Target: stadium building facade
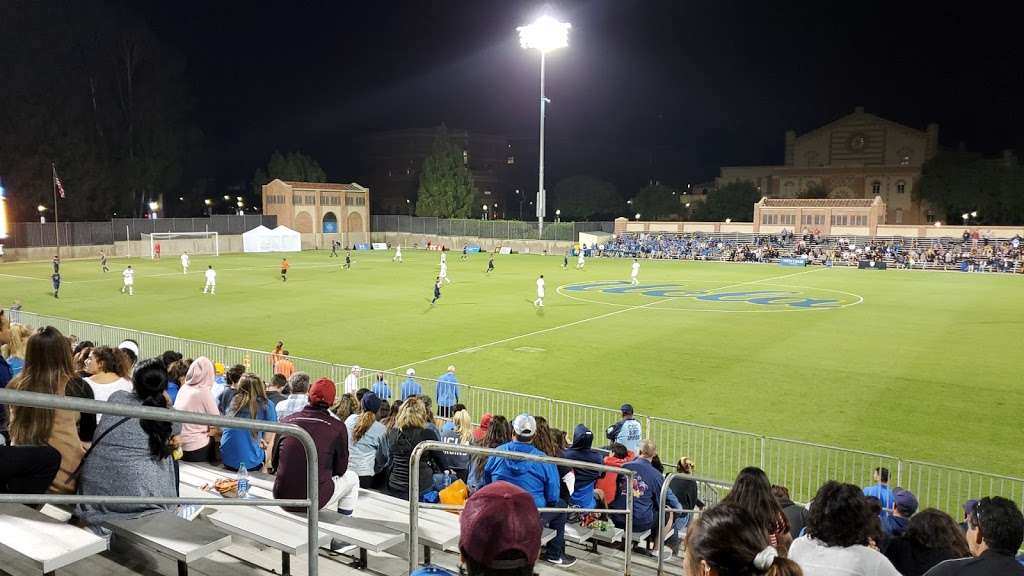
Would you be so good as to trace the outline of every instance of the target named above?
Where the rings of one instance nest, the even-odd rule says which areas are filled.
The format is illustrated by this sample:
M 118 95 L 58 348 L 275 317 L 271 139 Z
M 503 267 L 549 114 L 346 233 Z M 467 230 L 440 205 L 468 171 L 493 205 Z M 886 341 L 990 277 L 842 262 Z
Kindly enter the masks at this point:
M 886 207 L 885 220 L 879 223 L 915 225 L 934 222 L 937 216 L 926 204 L 913 199 L 913 192 L 919 181 L 924 163 L 936 154 L 938 146 L 938 124 L 930 124 L 922 131 L 868 113 L 860 106 L 852 113 L 802 135 L 790 130 L 785 133 L 785 159 L 783 165 L 722 167 L 717 182 L 718 186 L 738 181 L 753 181 L 763 195 L 772 198 L 796 198 L 809 189 L 822 187 L 827 191 L 829 199 L 873 199 L 880 196 Z
M 303 234 L 338 234 L 365 239 L 369 237 L 370 213 L 370 189 L 355 183 L 317 183 L 285 181 L 275 179 L 262 187 L 263 214 L 277 216 L 277 223 Z

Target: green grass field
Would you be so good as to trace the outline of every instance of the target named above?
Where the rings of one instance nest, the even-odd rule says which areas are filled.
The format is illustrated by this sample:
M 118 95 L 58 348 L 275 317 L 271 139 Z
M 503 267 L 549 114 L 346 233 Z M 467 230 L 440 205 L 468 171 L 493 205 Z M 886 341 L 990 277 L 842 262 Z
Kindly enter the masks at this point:
M 421 376 L 440 374 L 449 363 L 457 365 L 462 382 L 611 407 L 628 401 L 643 413 L 1019 476 L 1024 472 L 1018 453 L 1024 436 L 1019 425 L 1024 408 L 1021 349 L 1024 339 L 1024 276 L 834 269 L 645 260 L 640 275 L 643 291 L 628 291 L 629 260 L 589 259 L 583 271 L 561 269 L 562 258 L 524 255 L 497 256 L 495 274 L 485 275 L 486 255 L 473 255 L 467 263 L 449 256 L 450 284 L 436 307 L 429 304 L 439 254 L 407 250 L 404 264 L 392 264 L 391 253 L 354 253 L 354 267 L 345 271 L 323 251 L 294 254 L 287 284 L 279 280 L 277 255 L 194 256 L 190 274 L 181 274 L 177 257 L 130 261 L 138 270 L 134 298 L 119 293 L 125 260 L 112 260 L 112 273 L 102 274 L 96 261 L 66 261 L 63 266 L 64 285 L 59 301 L 50 296 L 49 263 L 0 264 L 0 305 L 20 300 L 26 310 L 265 350 L 282 338 L 293 355 L 386 369 L 414 365 Z M 219 271 L 217 296 L 201 295 L 204 269 L 212 262 Z M 534 309 L 535 278 L 543 272 L 547 281 L 546 307 Z

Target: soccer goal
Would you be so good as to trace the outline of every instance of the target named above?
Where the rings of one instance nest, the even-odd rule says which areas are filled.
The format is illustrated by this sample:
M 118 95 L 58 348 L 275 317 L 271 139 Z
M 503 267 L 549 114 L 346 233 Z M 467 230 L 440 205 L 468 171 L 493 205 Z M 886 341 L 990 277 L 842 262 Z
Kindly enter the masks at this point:
M 217 232 L 178 232 L 176 233 L 142 233 L 142 240 L 148 240 L 149 246 L 149 254 L 151 258 L 156 258 L 156 246 L 160 245 L 160 252 L 162 256 L 179 255 L 187 251 L 190 255 L 208 255 L 219 256 L 219 236 Z

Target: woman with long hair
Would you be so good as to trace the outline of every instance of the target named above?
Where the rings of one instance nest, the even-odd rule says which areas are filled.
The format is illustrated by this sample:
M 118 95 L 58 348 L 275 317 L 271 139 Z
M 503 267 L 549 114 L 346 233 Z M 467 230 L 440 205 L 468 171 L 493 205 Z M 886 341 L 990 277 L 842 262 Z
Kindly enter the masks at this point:
M 11 323 L 9 342 L 4 346 L 5 350 L 5 357 L 10 368 L 12 377 L 17 376 L 23 368 L 25 363 L 25 356 L 27 341 L 31 335 L 31 331 L 29 327 L 25 325 L 17 323 Z
M 126 359 L 123 351 L 105 346 L 101 346 L 93 349 L 86 361 L 86 367 L 91 375 L 85 379 L 92 389 L 96 400 L 106 401 L 114 392 L 121 391 L 130 392 L 132 388 L 132 382 L 126 378 L 130 375 L 125 370 Z
M 485 437 L 476 445 L 486 448 L 494 448 L 512 441 L 513 429 L 505 416 L 495 415 L 491 419 Z M 484 455 L 474 455 L 470 462 L 467 483 L 471 492 L 483 487 L 483 473 L 488 457 Z
M 381 471 L 376 468 L 377 455 L 386 441 L 387 431 L 383 424 L 377 421 L 380 408 L 381 401 L 377 395 L 371 392 L 364 395 L 361 401 L 363 411 L 357 415 L 351 415 L 347 421 L 349 452 L 349 469 L 354 471 L 359 477 L 359 484 L 361 488 L 372 488 L 374 475 Z
M 427 452 L 420 461 L 418 470 L 410 471 L 410 459 L 412 452 L 419 443 L 426 441 L 439 441 L 438 435 L 434 431 L 427 428 L 427 423 L 431 416 L 427 411 L 420 397 L 411 397 L 402 406 L 396 422 L 396 432 L 389 436 L 389 451 L 391 455 L 391 468 L 387 484 L 387 493 L 398 498 L 409 499 L 411 473 L 419 474 L 419 497 L 432 490 L 433 471 L 441 471 L 445 469 L 442 454 L 436 451 Z
M 764 531 L 758 527 L 754 517 L 744 508 L 735 504 L 723 502 L 700 514 L 687 530 L 686 543 L 685 575 L 693 576 L 803 576 L 802 568 L 796 563 L 781 556 L 775 548 L 770 545 Z
M 267 448 L 273 446 L 274 434 L 245 429 L 224 428 L 221 440 L 221 454 L 224 467 L 235 472 L 244 464 L 248 470 L 258 470 L 265 464 Z M 236 392 L 227 411 L 227 416 L 272 422 L 277 422 L 275 406 L 268 400 L 263 382 L 255 373 L 244 373 L 239 381 Z
M 178 493 L 172 453 L 171 437 L 179 431 L 180 425 L 162 421 L 140 420 L 136 418 L 108 416 L 101 420 L 92 446 L 82 463 L 79 491 L 85 495 L 108 496 L 139 496 L 158 498 L 175 497 Z M 113 404 L 171 409 L 166 393 L 167 375 L 161 358 L 151 358 L 139 362 L 133 374 L 133 392 L 117 391 L 107 400 Z M 174 508 L 173 505 L 137 504 L 78 505 L 77 515 L 96 532 L 105 532 L 99 526 L 105 521 L 122 518 L 134 518 Z
M 964 533 L 950 516 L 944 512 L 933 508 L 929 508 L 915 514 L 911 517 L 905 533 L 891 542 L 885 552 L 886 556 L 903 576 L 921 576 L 937 564 L 950 559 L 965 558 L 971 555 Z
M 820 487 L 810 506 L 805 535 L 795 540 L 791 546 L 789 556 L 802 567 L 806 576 L 825 576 L 839 573 L 848 574 L 869 574 L 875 576 L 896 576 L 900 574 L 888 559 L 877 550 L 869 546 L 877 525 L 877 514 L 872 511 L 861 488 L 851 484 L 828 481 Z
M 792 540 L 789 531 L 788 521 L 781 507 L 771 491 L 771 484 L 764 471 L 756 467 L 747 467 L 740 471 L 730 491 L 723 501 L 738 505 L 749 512 L 758 526 L 763 530 L 770 543 L 777 548 L 781 554 L 786 555 Z
M 12 445 L 33 446 L 51 446 L 61 453 L 60 467 L 50 487 L 50 492 L 65 493 L 74 493 L 76 485 L 71 476 L 78 468 L 85 451 L 79 438 L 77 425 L 80 415 L 75 411 L 47 409 L 10 405 L 8 430 Z M 24 370 L 7 385 L 14 390 L 50 394 L 60 396 L 65 395 L 68 382 L 74 377 L 70 343 L 54 326 L 39 329 L 27 339 Z
M 213 363 L 209 358 L 201 356 L 190 365 L 185 372 L 182 384 L 174 402 L 174 408 L 177 410 L 203 414 L 216 415 L 220 413 L 212 392 L 215 375 Z M 183 454 L 182 459 L 189 462 L 203 462 L 210 461 L 210 429 L 209 425 L 191 424 L 182 424 L 181 435 Z M 172 372 L 178 376 L 184 366 L 183 361 L 172 363 Z
M 453 413 L 451 420 L 453 427 L 441 433 L 441 440 L 449 444 L 467 446 L 472 443 L 473 431 L 472 421 L 469 412 L 464 409 Z M 454 470 L 459 479 L 466 481 L 468 476 L 469 454 L 462 452 L 446 451 L 445 456 L 448 466 Z
M 391 405 L 389 414 L 382 422 L 389 432 L 395 428 L 395 422 L 403 404 L 403 400 L 397 400 Z

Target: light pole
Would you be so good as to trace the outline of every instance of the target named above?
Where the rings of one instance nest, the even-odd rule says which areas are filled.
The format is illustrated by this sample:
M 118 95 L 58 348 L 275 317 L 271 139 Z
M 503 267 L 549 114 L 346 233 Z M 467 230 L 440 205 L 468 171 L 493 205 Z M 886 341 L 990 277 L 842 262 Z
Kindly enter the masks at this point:
M 495 202 L 493 205 L 493 209 L 491 212 L 491 217 L 494 219 L 499 219 L 498 214 L 498 204 Z
M 46 220 L 45 218 L 45 214 L 47 207 L 41 204 L 37 206 L 37 210 L 39 214 L 39 219 L 41 224 L 45 224 Z
M 483 220 L 487 220 L 487 214 L 488 206 L 487 204 L 483 204 L 482 206 L 483 214 Z
M 639 220 L 641 216 L 641 214 L 640 213 L 636 213 L 635 216 L 634 215 L 636 221 L 640 221 Z
M 523 207 L 524 195 L 520 194 L 520 190 L 516 188 L 515 192 L 517 196 L 519 205 L 519 220 L 522 221 L 522 211 Z
M 556 215 L 556 223 L 560 223 L 560 209 L 556 209 L 555 213 Z
M 148 205 L 150 212 L 150 219 L 157 219 L 158 217 L 159 203 L 155 201 L 151 201 Z
M 407 206 L 408 211 L 410 218 L 412 215 L 412 213 L 411 200 L 407 198 L 408 199 L 405 199 Z
M 537 49 L 540 53 L 540 123 L 538 185 L 536 212 L 538 223 L 539 238 L 543 238 L 543 223 L 546 210 L 546 196 L 544 186 L 544 133 L 545 113 L 547 100 L 545 96 L 545 69 L 547 52 L 568 45 L 568 34 L 571 24 L 559 22 L 550 16 L 545 15 L 537 19 L 534 23 L 517 28 L 522 48 L 527 49 Z
M 212 200 L 208 198 L 203 200 L 206 207 L 207 212 L 207 216 L 210 217 L 212 216 Z

